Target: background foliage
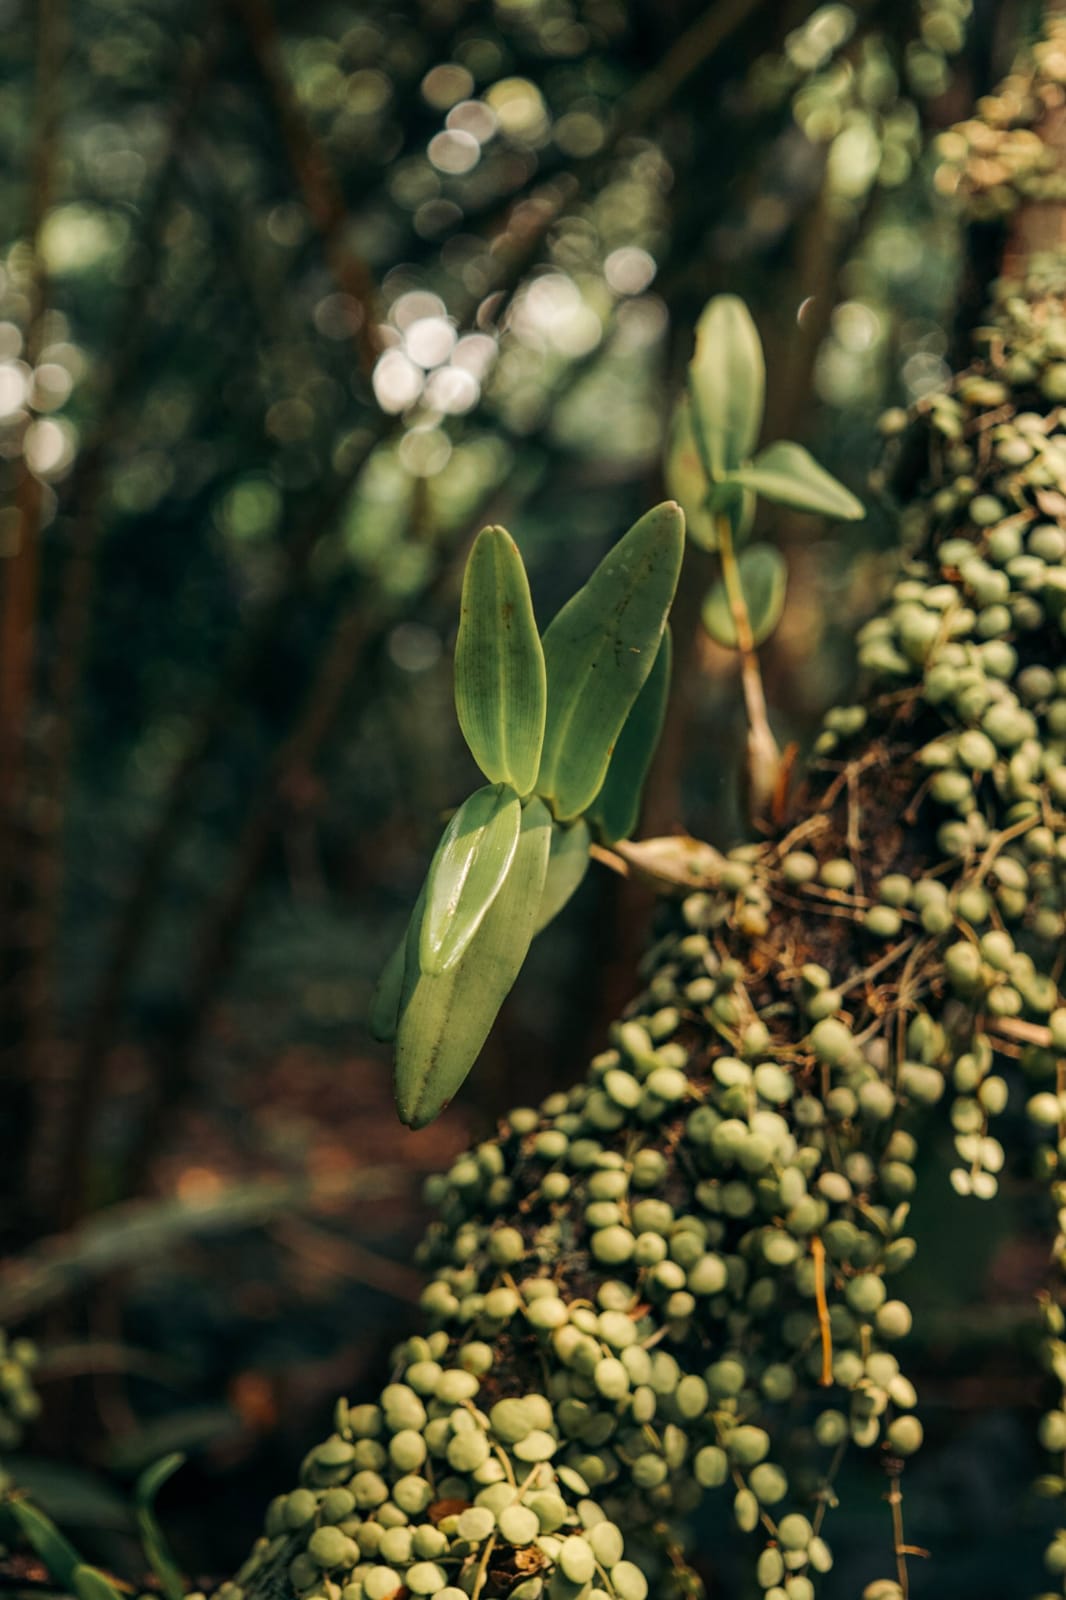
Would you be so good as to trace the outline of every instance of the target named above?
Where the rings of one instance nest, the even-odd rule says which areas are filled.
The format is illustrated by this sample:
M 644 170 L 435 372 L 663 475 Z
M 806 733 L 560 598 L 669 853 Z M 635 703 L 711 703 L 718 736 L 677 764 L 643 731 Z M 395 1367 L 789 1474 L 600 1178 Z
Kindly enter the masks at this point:
M 461 1105 L 415 1139 L 394 1123 L 386 1060 L 363 1026 L 373 980 L 401 930 L 441 819 L 475 780 L 449 705 L 459 585 L 470 538 L 484 522 L 505 522 L 522 548 L 541 620 L 578 586 L 614 538 L 661 494 L 663 432 L 706 298 L 742 291 L 760 326 L 772 375 L 765 438 L 799 438 L 871 507 L 866 523 L 843 531 L 762 506 L 759 526 L 789 546 L 790 593 L 765 666 L 775 726 L 801 743 L 850 676 L 852 632 L 875 598 L 898 534 L 889 507 L 866 488 L 882 406 L 913 400 L 945 377 L 956 320 L 971 305 L 962 240 L 937 187 L 930 137 L 983 93 L 1033 20 L 1029 5 L 899 0 L 813 7 L 808 0 L 514 0 L 397 4 L 0 0 L 0 556 L 0 883 L 4 904 L 0 1005 L 5 1189 L 0 1322 L 41 1341 L 43 1410 L 17 1474 L 98 1558 L 134 1575 L 124 1489 L 138 1469 L 175 1446 L 193 1457 L 161 1497 L 185 1566 L 218 1576 L 231 1567 L 331 1401 L 375 1364 L 416 1294 L 417 1181 L 499 1113 L 516 1081 L 529 1101 L 570 1080 L 628 990 L 651 910 L 640 893 L 596 872 L 530 962 Z M 1039 1384 L 1023 1353 L 1041 1246 L 1028 1244 L 1024 1195 L 993 1238 L 936 1182 L 921 1186 L 942 1211 L 909 1289 L 924 1310 L 912 1343 L 932 1443 L 953 1415 L 953 1443 L 924 1452 L 909 1481 L 910 1534 L 936 1548 L 938 1593 L 1001 1595 L 1014 1581 Z M 646 803 L 645 831 L 734 838 L 743 721 L 733 661 L 695 628 L 710 569 L 695 549 L 681 579 L 673 706 Z M 839 1594 L 853 1593 L 864 1573 L 864 1512 L 837 1536 Z M 712 1595 L 739 1593 L 728 1567 L 706 1563 Z M 1013 1365 L 991 1343 L 1015 1328 Z

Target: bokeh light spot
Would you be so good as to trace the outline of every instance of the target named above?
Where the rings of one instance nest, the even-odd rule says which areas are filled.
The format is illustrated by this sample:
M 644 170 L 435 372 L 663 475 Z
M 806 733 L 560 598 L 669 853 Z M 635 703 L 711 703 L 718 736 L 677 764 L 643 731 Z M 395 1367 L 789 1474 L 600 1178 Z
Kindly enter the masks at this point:
M 434 67 L 423 78 L 421 87 L 423 96 L 430 105 L 439 110 L 447 110 L 460 101 L 469 97 L 474 87 L 474 78 L 467 68 L 455 63 L 445 63 Z
M 446 118 L 447 129 L 465 133 L 474 138 L 479 144 L 483 144 L 492 138 L 497 129 L 497 119 L 495 114 L 485 102 L 480 100 L 467 100 L 459 103 L 450 110 Z
M 454 326 L 441 316 L 418 318 L 406 328 L 404 340 L 405 351 L 410 360 L 426 370 L 442 365 L 450 356 L 455 346 L 457 335 Z
M 655 277 L 657 263 L 648 252 L 638 247 L 626 246 L 612 251 L 607 257 L 604 264 L 604 275 L 610 287 L 618 294 L 629 295 L 639 294 L 648 287 Z
M 441 427 L 414 428 L 405 434 L 398 447 L 399 457 L 406 470 L 416 477 L 430 478 L 442 471 L 447 464 L 452 452 L 451 442 Z
M 460 175 L 471 171 L 480 158 L 481 146 L 473 135 L 460 129 L 449 129 L 435 135 L 430 141 L 427 150 L 430 160 L 437 169 L 449 175 Z
M 26 430 L 23 447 L 26 463 L 34 474 L 43 478 L 59 477 L 70 467 L 76 451 L 77 436 L 72 426 L 62 419 L 43 418 L 31 423 Z
M 408 622 L 397 625 L 388 636 L 388 652 L 391 659 L 400 670 L 410 673 L 418 673 L 428 670 L 438 661 L 442 652 L 441 638 L 436 631 L 422 624 Z
M 416 402 L 421 394 L 423 385 L 423 373 L 402 350 L 395 349 L 386 351 L 375 365 L 372 382 L 375 396 L 383 411 L 392 414 L 400 413 Z
M 448 415 L 459 415 L 469 411 L 477 403 L 480 393 L 480 385 L 472 373 L 461 367 L 449 365 L 438 369 L 428 379 L 425 390 L 425 401 L 436 410 Z
M 0 364 L 0 417 L 12 416 L 19 410 L 27 399 L 30 383 L 30 370 L 22 361 L 11 361 Z

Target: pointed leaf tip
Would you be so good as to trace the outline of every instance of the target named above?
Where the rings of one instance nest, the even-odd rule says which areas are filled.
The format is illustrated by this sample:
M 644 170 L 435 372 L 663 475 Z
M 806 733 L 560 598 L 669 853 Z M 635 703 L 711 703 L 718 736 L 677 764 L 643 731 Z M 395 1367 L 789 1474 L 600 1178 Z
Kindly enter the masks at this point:
M 544 733 L 546 688 L 543 652 L 534 616 L 526 571 L 516 544 L 504 528 L 491 525 L 478 534 L 467 563 L 462 592 L 460 624 L 455 653 L 455 700 L 459 723 L 476 762 L 491 782 L 511 784 L 519 794 L 529 793 L 535 783 Z
M 655 507 L 637 522 L 602 561 L 583 588 L 564 606 L 543 636 L 548 686 L 548 714 L 537 791 L 550 800 L 557 820 L 567 821 L 585 812 L 604 783 L 614 746 L 634 703 L 654 664 L 678 580 L 684 544 L 684 515 L 674 501 Z
M 730 473 L 730 481 L 752 490 L 770 500 L 799 510 L 845 520 L 861 520 L 866 514 L 861 501 L 818 464 L 804 447 L 792 441 L 777 441 L 764 449 L 749 463 Z

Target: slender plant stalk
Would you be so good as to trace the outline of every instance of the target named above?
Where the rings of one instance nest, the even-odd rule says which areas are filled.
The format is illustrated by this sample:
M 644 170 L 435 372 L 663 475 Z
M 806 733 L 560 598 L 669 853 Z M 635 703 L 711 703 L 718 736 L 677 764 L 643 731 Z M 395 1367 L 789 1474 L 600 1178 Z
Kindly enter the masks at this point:
M 720 514 L 715 519 L 719 555 L 724 583 L 735 629 L 741 668 L 741 682 L 748 728 L 746 773 L 750 820 L 756 824 L 765 816 L 775 790 L 780 762 L 780 753 L 769 720 L 759 659 L 753 636 L 734 546 L 731 520 L 728 515 Z

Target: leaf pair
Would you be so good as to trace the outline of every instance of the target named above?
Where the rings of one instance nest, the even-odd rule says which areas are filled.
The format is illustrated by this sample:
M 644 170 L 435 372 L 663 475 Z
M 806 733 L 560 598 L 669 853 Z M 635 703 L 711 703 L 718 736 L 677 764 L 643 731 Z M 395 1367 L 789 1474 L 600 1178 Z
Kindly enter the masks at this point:
M 396 1038 L 404 996 L 405 975 L 409 952 L 414 953 L 414 931 L 417 927 L 417 957 L 420 971 L 432 977 L 448 971 L 464 954 L 490 908 L 487 901 L 457 928 L 451 929 L 443 945 L 446 958 L 443 962 L 431 956 L 430 969 L 424 959 L 425 948 L 435 949 L 426 929 L 438 925 L 427 913 L 427 899 L 433 896 L 428 879 L 404 936 L 388 960 L 376 989 L 369 1018 L 372 1034 L 382 1042 Z M 589 865 L 590 830 L 587 822 L 580 820 L 567 826 L 552 821 L 548 857 L 532 934 L 538 934 L 562 909 L 582 882 Z M 494 900 L 514 859 L 521 835 L 521 820 L 512 854 L 492 894 Z M 482 790 L 472 800 L 490 792 Z
M 666 504 L 642 517 L 605 559 L 539 640 L 524 566 L 515 544 L 501 527 L 485 529 L 475 543 L 465 574 L 456 660 L 456 703 L 460 724 L 476 760 L 493 783 L 471 795 L 449 823 L 431 866 L 419 946 L 419 964 L 426 975 L 438 975 L 458 960 L 493 903 L 511 868 L 520 832 L 521 799 L 535 787 L 559 823 L 571 822 L 596 806 L 591 818 L 606 837 L 615 839 L 635 826 L 640 793 L 661 725 L 669 681 L 670 653 L 661 648 L 683 554 L 684 522 L 678 507 Z
M 465 575 L 455 661 L 455 696 L 459 722 L 475 760 L 491 783 L 509 785 L 520 798 L 534 791 L 547 801 L 559 822 L 571 821 L 587 811 L 604 785 L 616 743 L 657 658 L 680 569 L 685 521 L 677 505 L 668 503 L 655 508 L 634 525 L 553 621 L 540 642 L 524 567 L 514 542 L 502 527 L 484 529 L 474 544 Z
M 503 528 L 486 528 L 475 543 L 465 575 L 456 661 L 456 707 L 470 749 L 490 782 L 461 806 L 445 830 L 402 945 L 389 959 L 375 995 L 370 1024 L 378 1038 L 395 1038 L 397 1103 L 403 1121 L 422 1127 L 450 1100 L 470 1069 L 537 933 L 566 903 L 587 871 L 590 826 L 612 841 L 635 827 L 641 790 L 662 722 L 670 671 L 669 641 L 663 638 L 683 554 L 684 520 L 678 507 L 669 503 L 648 513 L 627 533 L 539 639 L 521 555 Z
M 795 442 L 778 441 L 755 453 L 764 413 L 766 378 L 762 348 L 756 328 L 742 300 L 726 294 L 710 300 L 697 324 L 695 350 L 689 369 L 688 392 L 677 409 L 667 456 L 667 480 L 688 514 L 690 535 L 704 548 L 718 548 L 717 516 L 729 515 L 734 544 L 740 544 L 751 530 L 755 495 L 806 512 L 849 520 L 864 516 L 862 504 Z

